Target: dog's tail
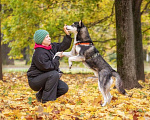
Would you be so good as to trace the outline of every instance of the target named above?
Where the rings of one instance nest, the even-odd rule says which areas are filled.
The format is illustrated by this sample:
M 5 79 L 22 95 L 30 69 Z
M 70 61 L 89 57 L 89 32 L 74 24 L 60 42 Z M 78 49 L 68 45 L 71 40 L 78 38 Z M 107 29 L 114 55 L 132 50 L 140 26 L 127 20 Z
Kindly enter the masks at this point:
M 119 74 L 115 71 L 113 71 L 112 73 L 112 77 L 113 75 L 116 79 L 116 84 L 115 85 L 117 89 L 121 94 L 125 95 L 126 93 L 126 92 L 123 87 L 123 83 L 122 79 L 121 79 Z

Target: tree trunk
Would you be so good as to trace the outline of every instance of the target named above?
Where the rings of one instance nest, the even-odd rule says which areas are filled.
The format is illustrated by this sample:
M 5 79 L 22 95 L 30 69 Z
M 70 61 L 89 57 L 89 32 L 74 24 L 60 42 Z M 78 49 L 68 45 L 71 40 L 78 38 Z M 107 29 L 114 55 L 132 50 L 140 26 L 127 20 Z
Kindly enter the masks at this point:
M 1 52 L 2 54 L 1 49 L 1 15 L 0 18 L 0 80 L 3 80 L 2 71 L 2 59 Z M 1 0 L 0 2 L 0 14 L 1 12 Z
M 9 59 L 8 53 L 9 53 L 11 49 L 8 47 L 8 44 L 3 44 L 2 47 L 2 52 L 3 50 L 2 55 L 2 63 L 5 65 L 14 65 L 14 60 L 13 59 Z
M 132 10 L 132 0 L 115 0 L 116 21 L 116 25 L 117 43 L 117 70 L 120 75 L 122 79 L 124 84 L 124 88 L 129 89 L 131 89 L 135 87 L 140 87 L 142 86 L 138 83 L 136 71 L 135 55 L 134 40 L 135 40 L 134 35 L 133 15 Z
M 31 57 L 29 53 L 29 51 L 30 47 L 28 46 L 26 47 L 22 50 L 23 58 L 23 60 L 27 61 L 25 63 L 25 65 L 28 65 L 30 61 L 30 57 Z
M 141 13 L 140 11 L 142 0 L 133 0 L 132 5 L 133 17 L 134 25 L 134 29 L 135 43 L 134 42 L 135 46 L 135 56 L 136 60 L 135 58 L 136 66 L 137 67 L 136 70 L 137 78 L 138 80 L 142 80 L 145 81 L 144 68 L 143 53 L 142 39 L 141 24 Z
M 0 80 L 3 80 L 3 76 L 2 76 L 2 56 L 1 53 L 3 52 L 1 51 L 1 37 L 0 37 Z M 0 29 L 0 36 L 1 36 L 1 29 Z M 1 23 L 0 23 L 0 27 L 1 27 Z M 1 21 L 0 21 L 1 22 Z

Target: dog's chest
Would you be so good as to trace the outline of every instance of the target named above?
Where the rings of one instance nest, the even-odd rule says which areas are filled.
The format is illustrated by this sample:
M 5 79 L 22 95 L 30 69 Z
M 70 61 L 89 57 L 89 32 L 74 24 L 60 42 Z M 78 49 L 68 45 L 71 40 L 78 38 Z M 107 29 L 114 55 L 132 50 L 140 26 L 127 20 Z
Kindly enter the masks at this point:
M 81 49 L 81 47 L 77 45 L 76 48 L 76 52 L 78 55 Z

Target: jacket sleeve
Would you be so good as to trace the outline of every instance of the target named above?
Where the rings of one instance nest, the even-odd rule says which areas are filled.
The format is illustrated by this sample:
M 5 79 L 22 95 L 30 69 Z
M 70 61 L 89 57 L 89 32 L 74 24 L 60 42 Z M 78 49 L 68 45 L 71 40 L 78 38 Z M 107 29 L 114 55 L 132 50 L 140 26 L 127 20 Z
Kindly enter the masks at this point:
M 65 51 L 66 50 L 70 47 L 72 40 L 71 36 L 70 35 L 66 35 L 65 37 L 64 35 L 63 41 L 61 43 L 57 43 L 57 47 L 56 45 L 57 49 L 57 52 Z
M 50 60 L 47 54 L 39 54 L 35 57 L 33 58 L 35 59 L 33 59 L 36 66 L 40 71 L 44 71 L 44 72 L 53 70 L 57 70 L 59 67 L 59 61 L 60 57 L 58 56 L 57 55 L 54 59 Z

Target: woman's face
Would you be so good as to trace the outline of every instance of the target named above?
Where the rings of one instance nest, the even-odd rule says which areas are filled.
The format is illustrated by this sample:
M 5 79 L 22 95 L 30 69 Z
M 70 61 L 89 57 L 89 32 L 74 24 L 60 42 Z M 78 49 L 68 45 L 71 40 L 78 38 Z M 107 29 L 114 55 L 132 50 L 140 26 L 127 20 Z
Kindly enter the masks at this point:
M 42 43 L 42 45 L 47 46 L 49 46 L 51 43 L 51 39 L 49 35 L 47 35 L 44 39 Z

